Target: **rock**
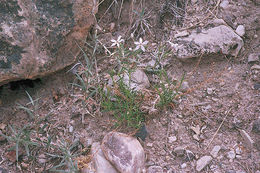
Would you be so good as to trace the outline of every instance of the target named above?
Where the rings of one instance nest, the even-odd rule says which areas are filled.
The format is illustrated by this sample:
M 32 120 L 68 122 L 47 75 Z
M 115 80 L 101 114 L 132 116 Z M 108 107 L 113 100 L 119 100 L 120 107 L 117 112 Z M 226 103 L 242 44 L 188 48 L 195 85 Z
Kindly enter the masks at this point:
M 189 89 L 189 85 L 187 81 L 183 81 L 185 82 L 182 82 L 181 87 L 181 91 L 185 92 Z
M 231 55 L 236 57 L 241 49 L 243 47 L 244 43 L 241 37 L 236 34 L 230 27 L 223 25 L 219 25 L 219 26 L 208 29 L 204 29 L 200 32 L 194 31 L 187 37 L 178 38 L 170 45 L 174 48 L 175 52 L 174 53 L 177 58 L 182 59 L 186 59 L 194 57 L 200 57 L 202 53 L 202 55 L 221 53 L 225 55 Z
M 236 155 L 235 151 L 232 149 L 227 153 L 227 157 L 232 160 L 235 159 Z
M 185 150 L 185 156 L 184 160 L 188 162 L 193 161 L 191 160 L 195 159 L 195 156 L 192 151 L 188 150 Z
M 224 0 L 220 3 L 220 7 L 224 9 L 227 9 L 229 5 L 229 1 L 228 0 Z
M 207 94 L 209 95 L 213 94 L 213 88 L 207 88 Z
M 198 0 L 191 0 L 192 5 L 193 4 L 197 3 Z
M 199 171 L 203 170 L 212 160 L 212 157 L 210 156 L 205 156 L 201 157 L 198 161 L 197 159 L 196 166 L 196 170 Z
M 7 173 L 9 172 L 5 169 L 1 167 L 0 168 L 0 173 Z
M 142 125 L 140 129 L 137 129 L 139 130 L 135 133 L 135 137 L 139 138 L 143 141 L 145 141 L 146 137 L 148 136 L 148 132 L 145 125 Z
M 220 152 L 221 146 L 217 145 L 215 146 L 214 146 L 210 153 L 213 158 L 216 158 L 218 155 L 219 150 Z
M 238 25 L 237 29 L 236 27 L 236 32 L 239 36 L 243 37 L 245 34 L 245 27 L 242 25 Z
M 168 136 L 168 141 L 169 143 L 173 143 L 173 142 L 177 141 L 177 137 L 175 136 L 170 136 L 169 138 Z
M 256 134 L 260 135 L 260 116 L 258 119 L 253 122 L 252 132 L 256 133 Z M 260 88 L 260 87 L 259 86 L 259 88 Z
M 254 142 L 247 132 L 244 130 L 239 130 L 241 135 L 243 138 L 245 142 L 246 146 L 248 149 L 252 149 L 254 144 Z
M 130 173 L 140 173 L 144 167 L 145 163 L 145 155 L 144 150 L 139 142 L 136 138 L 117 132 L 110 132 L 105 136 L 101 145 L 102 150 L 106 158 L 119 172 Z
M 39 163 L 42 164 L 46 163 L 47 159 L 46 161 L 46 158 L 45 154 L 41 154 L 37 157 L 39 157 L 38 160 Z
M 183 147 L 178 146 L 180 147 L 176 147 L 173 152 L 174 152 L 175 155 L 179 157 L 184 155 L 185 151 L 185 148 Z
M 254 64 L 251 68 L 251 70 L 260 70 L 260 65 Z
M 225 173 L 236 173 L 236 171 L 234 170 L 229 170 L 225 171 Z
M 136 70 L 129 75 L 129 74 L 125 74 L 123 78 L 124 84 L 130 87 L 130 89 L 137 90 L 137 91 L 141 90 L 145 88 L 147 88 L 151 85 L 150 84 L 149 80 L 147 76 L 144 72 L 143 70 L 138 69 Z M 129 76 L 131 77 L 130 83 L 129 80 Z
M 186 30 L 184 31 L 179 32 L 173 36 L 175 37 L 173 38 L 184 37 L 185 37 L 189 35 L 189 34 Z
M 153 145 L 153 143 L 147 143 L 147 147 L 152 147 Z
M 181 166 L 181 170 L 182 169 L 186 168 L 187 166 L 186 162 L 185 164 L 184 162 L 183 164 L 181 164 L 180 168 Z
M 248 57 L 248 63 L 252 63 L 260 61 L 260 53 L 251 53 Z
M 1 18 L 0 23 L 0 85 L 13 81 L 25 79 L 33 79 L 44 76 L 61 69 L 75 62 L 76 56 L 80 50 L 76 42 L 83 46 L 86 35 L 95 21 L 94 15 L 97 11 L 97 6 L 98 4 L 96 0 L 82 0 L 42 1 L 33 1 L 15 0 L 17 1 L 2 0 L 0 3 L 1 8 L 0 13 Z
M 100 143 L 96 142 L 94 144 L 93 142 L 91 149 L 91 153 L 93 157 L 92 160 L 94 165 L 94 169 L 96 172 L 97 173 L 118 173 L 118 172 L 110 163 L 105 157 L 102 150 L 101 149 Z
M 151 166 L 147 169 L 147 173 L 163 173 L 163 168 L 159 166 Z
M 260 83 L 255 83 L 257 84 L 254 84 L 253 88 L 256 90 L 259 90 L 260 88 Z

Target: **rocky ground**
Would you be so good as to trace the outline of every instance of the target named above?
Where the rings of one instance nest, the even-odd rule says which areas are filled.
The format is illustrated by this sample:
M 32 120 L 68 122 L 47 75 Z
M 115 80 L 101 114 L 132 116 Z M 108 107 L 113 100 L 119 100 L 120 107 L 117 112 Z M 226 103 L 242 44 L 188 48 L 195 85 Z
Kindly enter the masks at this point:
M 96 28 L 99 42 L 96 51 L 97 57 L 93 67 L 96 75 L 89 77 L 94 80 L 89 81 L 91 86 L 95 84 L 107 85 L 109 71 L 117 61 L 107 56 L 106 52 L 115 50 L 110 47 L 112 39 L 117 39 L 120 34 L 130 48 L 133 44 L 131 33 L 137 38 L 141 37 L 149 42 L 146 46 L 146 52 L 140 55 L 144 60 L 137 66 L 145 71 L 150 84 L 143 92 L 147 92 L 149 96 L 147 100 L 144 125 L 142 129 L 142 135 L 138 134 L 139 139 L 145 154 L 145 167 L 148 173 L 173 172 L 258 173 L 260 172 L 260 78 L 259 15 L 260 17 L 259 2 L 247 0 L 243 1 L 237 0 L 209 1 L 198 0 L 169 2 L 147 1 L 142 2 L 125 1 L 122 6 L 111 5 L 113 1 L 106 1 L 101 4 L 97 16 L 97 24 L 93 30 L 93 36 Z M 62 169 L 71 172 L 76 172 L 68 158 L 78 161 L 78 169 L 82 171 L 89 164 L 93 154 L 93 146 L 98 146 L 97 141 L 104 147 L 103 139 L 110 131 L 119 131 L 134 137 L 137 131 L 124 125 L 114 127 L 116 119 L 111 112 L 103 112 L 99 95 L 89 97 L 73 83 L 81 84 L 69 68 L 37 81 L 29 81 L 18 84 L 14 83 L 3 86 L 0 91 L 1 132 L 7 136 L 13 135 L 10 125 L 22 133 L 21 137 L 24 141 L 19 144 L 19 159 L 16 158 L 16 150 L 12 150 L 13 145 L 17 147 L 17 138 L 7 138 L 0 135 L 0 172 L 48 172 L 51 168 L 64 162 L 66 166 L 61 165 Z M 227 55 L 223 52 L 218 52 L 184 60 L 176 57 L 172 48 L 177 34 L 184 31 L 191 33 L 194 29 L 201 34 L 215 18 L 221 19 L 243 39 L 244 44 L 237 57 Z M 160 62 L 170 79 L 180 81 L 184 73 L 185 75 L 179 95 L 175 98 L 175 102 L 164 108 L 152 112 L 152 105 L 156 100 L 156 95 L 152 86 L 161 82 L 145 68 L 151 61 L 152 53 L 161 43 L 173 51 L 165 59 Z M 136 18 L 131 18 L 130 12 L 135 6 L 138 10 L 145 8 L 143 29 L 135 30 Z M 169 4 L 179 8 L 168 9 Z M 92 44 L 90 36 L 87 43 Z M 25 146 L 29 146 L 29 155 Z M 122 17 L 117 21 L 118 14 Z M 84 60 L 82 55 L 79 60 Z

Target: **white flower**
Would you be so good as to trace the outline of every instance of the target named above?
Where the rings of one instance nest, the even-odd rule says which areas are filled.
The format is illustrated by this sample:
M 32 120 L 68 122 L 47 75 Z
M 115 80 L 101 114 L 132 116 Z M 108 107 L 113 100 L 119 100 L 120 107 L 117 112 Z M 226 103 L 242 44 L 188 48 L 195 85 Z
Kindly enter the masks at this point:
M 139 49 L 141 49 L 144 53 L 145 51 L 145 47 L 144 47 L 148 42 L 149 41 L 144 41 L 144 43 L 142 37 L 141 39 L 140 37 L 139 42 L 134 42 L 134 43 L 136 46 L 135 50 L 134 48 L 135 51 Z
M 122 36 L 119 36 L 117 39 L 117 40 L 112 39 L 111 41 L 112 43 L 111 47 L 118 46 L 116 47 L 120 47 L 120 43 L 125 41 L 122 39 L 121 40 Z

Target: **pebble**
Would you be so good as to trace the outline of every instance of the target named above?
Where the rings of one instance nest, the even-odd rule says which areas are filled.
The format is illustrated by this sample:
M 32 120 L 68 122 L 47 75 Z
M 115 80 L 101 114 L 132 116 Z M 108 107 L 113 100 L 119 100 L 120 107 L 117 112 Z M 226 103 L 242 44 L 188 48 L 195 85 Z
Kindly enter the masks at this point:
M 177 137 L 176 136 L 172 136 L 168 138 L 169 143 L 173 143 L 173 142 L 177 141 Z
M 229 2 L 228 0 L 225 0 L 221 2 L 220 5 L 221 8 L 226 9 L 228 8 Z
M 205 156 L 201 157 L 198 161 L 197 159 L 196 166 L 196 170 L 199 171 L 203 170 L 212 160 L 212 157 L 210 156 Z
M 247 132 L 244 130 L 240 130 L 240 133 L 244 140 L 247 148 L 250 149 L 252 149 L 254 144 L 254 142 Z
M 151 166 L 147 169 L 147 173 L 163 173 L 163 171 L 162 167 L 158 166 Z
M 186 92 L 189 88 L 189 86 L 188 82 L 184 81 L 181 86 L 181 91 Z
M 235 151 L 232 149 L 227 153 L 227 157 L 232 160 L 235 159 L 236 155 Z
M 242 153 L 242 148 L 238 146 L 239 147 L 236 147 L 235 151 L 237 155 L 241 155 Z M 236 157 L 237 157 L 237 156 L 236 155 Z
M 44 154 L 41 154 L 37 157 L 39 157 L 38 161 L 41 165 L 42 164 L 46 163 L 46 158 Z
M 195 156 L 192 151 L 188 150 L 186 150 L 186 152 L 185 159 L 183 160 L 188 161 L 189 161 L 189 162 L 193 160 L 194 158 L 195 160 Z
M 179 157 L 184 155 L 185 150 L 184 147 L 179 147 L 181 146 L 177 147 L 176 147 L 173 152 L 175 153 L 173 154 L 175 154 Z
M 251 63 L 256 62 L 260 60 L 260 54 L 255 53 L 251 53 L 248 57 L 248 63 Z
M 239 36 L 243 37 L 245 34 L 245 27 L 242 25 L 238 25 L 237 29 L 236 27 L 236 32 Z
M 152 147 L 153 145 L 153 143 L 147 143 L 147 147 Z
M 74 129 L 73 126 L 69 126 L 69 132 L 72 133 Z
M 215 145 L 210 153 L 213 158 L 216 158 L 218 154 L 219 150 L 220 152 L 221 146 L 217 145 L 216 146 Z
M 181 164 L 180 168 L 181 166 L 181 170 L 182 169 L 186 168 L 187 166 L 186 162 L 185 164 L 184 162 L 183 164 Z
M 207 94 L 209 95 L 213 94 L 213 88 L 207 88 Z
M 258 119 L 253 122 L 252 132 L 256 133 L 256 134 L 260 135 L 260 116 Z M 259 85 L 260 85 L 260 84 L 259 83 Z M 260 86 L 259 87 L 260 89 Z

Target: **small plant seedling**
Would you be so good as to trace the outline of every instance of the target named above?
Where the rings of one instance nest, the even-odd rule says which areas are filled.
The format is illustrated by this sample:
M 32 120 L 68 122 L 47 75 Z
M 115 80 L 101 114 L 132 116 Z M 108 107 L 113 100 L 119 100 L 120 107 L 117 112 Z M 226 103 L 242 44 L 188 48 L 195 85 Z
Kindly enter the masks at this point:
M 1 133 L 0 134 L 0 135 L 4 137 L 10 142 L 15 144 L 14 148 L 16 152 L 16 161 L 18 161 L 19 154 L 19 150 L 21 147 L 22 145 L 25 149 L 26 153 L 28 157 L 31 156 L 30 152 L 30 148 L 33 147 L 35 147 L 39 145 L 37 142 L 33 142 L 31 139 L 31 129 L 30 125 L 26 125 L 21 129 L 17 131 L 17 130 L 10 125 L 9 124 L 10 131 L 11 129 L 12 135 L 10 136 L 5 135 Z M 9 149 L 12 150 L 13 148 Z
M 124 84 L 122 79 L 120 79 L 116 85 L 118 85 L 118 86 L 114 88 L 114 94 L 110 91 L 109 90 L 106 94 L 103 90 L 103 95 L 101 106 L 103 107 L 104 111 L 113 112 L 115 117 L 117 121 L 115 125 L 118 126 L 125 124 L 129 127 L 139 128 L 144 119 L 143 113 L 140 108 L 140 104 L 142 100 L 142 95 L 141 95 L 135 91 L 132 91 L 128 86 Z

